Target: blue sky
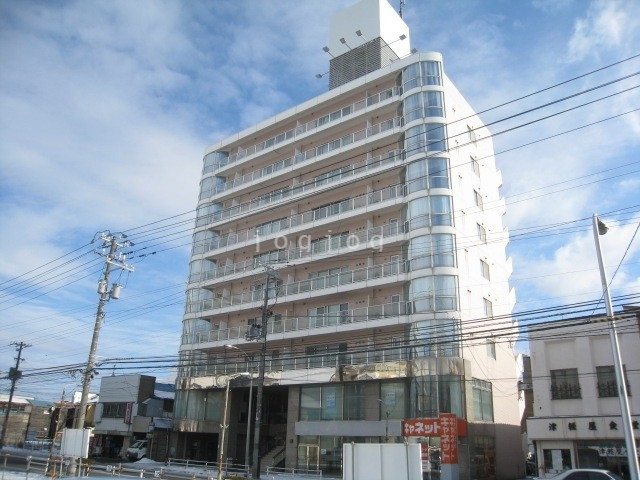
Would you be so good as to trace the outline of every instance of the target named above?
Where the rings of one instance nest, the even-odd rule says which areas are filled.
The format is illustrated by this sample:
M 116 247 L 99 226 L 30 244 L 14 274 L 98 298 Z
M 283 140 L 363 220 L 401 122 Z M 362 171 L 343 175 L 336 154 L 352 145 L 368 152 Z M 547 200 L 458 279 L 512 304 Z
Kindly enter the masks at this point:
M 314 74 L 327 72 L 329 57 L 321 48 L 329 42 L 329 17 L 355 1 L 220 0 L 208 2 L 177 1 L 0 1 L 0 311 L 0 370 L 5 372 L 14 362 L 15 351 L 10 342 L 26 342 L 24 370 L 86 362 L 95 315 L 101 260 L 87 245 L 98 230 L 129 231 L 140 249 L 130 258 L 137 271 L 120 279 L 126 285 L 120 300 L 109 302 L 98 349 L 98 359 L 177 354 L 188 265 L 190 228 L 196 203 L 202 155 L 207 146 L 235 132 L 326 91 L 328 78 L 317 79 Z M 602 238 L 605 256 L 614 296 L 640 293 L 640 239 L 631 240 L 640 219 L 640 112 L 640 93 L 637 88 L 638 75 L 567 101 L 491 127 L 494 133 L 608 95 L 612 97 L 495 137 L 496 153 L 496 162 L 503 175 L 507 214 L 504 221 L 514 236 L 508 251 L 513 260 L 512 286 L 516 289 L 519 311 L 598 299 L 601 292 L 589 217 L 599 211 L 611 225 L 610 233 Z M 403 16 L 410 28 L 412 48 L 443 53 L 445 72 L 477 111 L 483 111 L 640 53 L 640 3 L 634 0 L 408 1 Z M 486 124 L 640 71 L 640 57 L 481 115 Z M 75 379 L 62 375 L 23 379 L 18 385 L 18 394 L 54 398 Z M 525 147 L 513 148 L 594 122 L 601 123 Z M 146 238 L 135 228 L 172 217 L 170 221 L 154 224 L 159 230 Z M 162 368 L 147 372 L 169 380 L 172 373 Z M 546 230 L 546 226 L 565 222 L 569 230 Z M 0 380 L 0 393 L 7 393 L 10 383 Z

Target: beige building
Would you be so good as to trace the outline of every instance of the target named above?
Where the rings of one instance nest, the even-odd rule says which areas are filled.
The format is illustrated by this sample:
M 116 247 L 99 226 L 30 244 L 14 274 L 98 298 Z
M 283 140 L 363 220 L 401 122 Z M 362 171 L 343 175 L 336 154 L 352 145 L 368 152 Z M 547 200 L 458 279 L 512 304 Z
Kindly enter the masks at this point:
M 607 468 L 629 479 L 628 462 L 618 388 L 615 373 L 608 322 L 601 322 L 602 317 L 586 317 L 557 323 L 552 330 L 536 331 L 536 327 L 530 327 L 534 404 L 534 416 L 527 420 L 529 441 L 535 445 L 539 477 L 550 477 L 570 468 Z M 617 321 L 618 341 L 627 388 L 632 430 L 637 445 L 640 439 L 640 356 L 638 328 L 640 319 L 640 310 L 636 307 L 621 312 L 623 319 Z
M 512 267 L 505 251 L 509 236 L 502 222 L 506 207 L 500 196 L 501 174 L 496 170 L 490 133 L 444 72 L 443 56 L 436 52 L 412 53 L 408 26 L 385 0 L 364 0 L 331 19 L 329 91 L 209 147 L 204 158 L 180 351 L 183 362 L 176 382 L 177 457 L 217 460 L 224 404 L 224 386 L 232 380 L 223 457 L 245 464 L 250 385 L 246 371 L 257 378 L 262 336 L 266 330 L 266 367 L 260 447 L 261 464 L 321 469 L 328 474 L 340 472 L 343 442 L 401 442 L 401 420 L 453 412 L 468 422 L 468 435 L 460 438 L 460 478 L 488 477 L 511 478 L 524 475 L 524 454 L 521 450 L 516 361 L 512 343 L 495 326 L 513 324 L 510 315 L 516 298 L 508 283 Z M 438 438 L 424 439 L 438 467 Z M 263 303 L 267 284 L 267 322 L 263 324 Z M 256 405 L 254 379 L 252 405 Z

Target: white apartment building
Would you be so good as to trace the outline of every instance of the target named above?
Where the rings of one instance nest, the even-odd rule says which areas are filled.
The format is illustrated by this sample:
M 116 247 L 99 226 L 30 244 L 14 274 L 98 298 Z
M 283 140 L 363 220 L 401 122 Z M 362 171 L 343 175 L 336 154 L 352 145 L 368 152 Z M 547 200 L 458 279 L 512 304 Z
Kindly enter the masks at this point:
M 266 330 L 266 364 L 260 442 L 261 464 L 322 469 L 327 474 L 340 473 L 343 442 L 402 442 L 401 420 L 453 413 L 468 422 L 467 435 L 460 438 L 460 478 L 524 476 L 524 454 L 521 450 L 516 361 L 512 343 L 494 326 L 513 325 L 510 315 L 516 298 L 508 283 L 512 265 L 505 252 L 509 235 L 502 222 L 506 207 L 500 196 L 501 174 L 496 170 L 490 133 L 447 76 L 439 52 L 411 53 L 409 28 L 385 0 L 364 0 L 335 16 L 331 23 L 329 91 L 208 147 L 204 158 L 180 350 L 182 363 L 176 383 L 177 457 L 216 460 L 221 445 L 229 461 L 245 464 L 245 448 L 253 443 L 253 413 L 249 415 L 249 391 L 254 410 L 262 336 Z M 221 436 L 225 385 L 232 380 L 226 432 Z M 438 466 L 438 438 L 422 439 Z M 267 325 L 261 325 L 265 287 L 268 295 Z
M 549 477 L 569 468 L 607 468 L 629 478 L 627 455 L 608 323 L 591 323 L 594 317 L 566 321 L 549 330 L 530 333 L 530 344 L 534 400 L 534 416 L 527 420 L 529 442 L 534 442 L 539 475 Z M 639 321 L 637 308 L 629 311 L 631 318 L 617 321 L 618 337 L 628 395 L 633 433 L 637 445 L 640 438 L 640 346 L 638 330 Z

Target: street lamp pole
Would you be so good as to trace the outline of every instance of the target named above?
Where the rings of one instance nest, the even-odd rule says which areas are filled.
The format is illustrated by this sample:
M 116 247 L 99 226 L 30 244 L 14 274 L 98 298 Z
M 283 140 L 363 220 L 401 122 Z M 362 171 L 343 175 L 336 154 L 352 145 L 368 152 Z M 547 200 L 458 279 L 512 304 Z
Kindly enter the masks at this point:
M 251 360 L 247 354 L 242 350 L 238 347 L 233 345 L 225 345 L 226 348 L 233 349 L 240 351 L 244 355 L 247 360 L 247 368 L 249 373 L 250 381 L 249 397 L 247 417 L 246 437 L 245 448 L 245 468 L 249 471 L 251 464 L 249 455 L 250 449 L 251 418 L 252 410 L 252 401 L 253 379 L 253 373 L 250 367 Z
M 219 448 L 218 469 L 218 474 L 217 479 L 222 480 L 222 467 L 224 455 L 225 436 L 226 430 L 228 426 L 227 423 L 228 401 L 229 397 L 230 385 L 232 378 L 233 377 L 229 377 L 226 385 L 224 406 L 223 419 L 221 427 L 221 439 Z
M 636 445 L 632 428 L 631 417 L 627 393 L 627 387 L 623 372 L 623 367 L 618 340 L 615 320 L 601 249 L 599 236 L 607 233 L 608 229 L 604 223 L 599 219 L 597 214 L 593 214 L 593 231 L 598 261 L 603 292 L 608 319 L 610 340 L 612 349 L 617 386 L 621 412 L 621 416 L 626 446 L 630 478 L 633 480 L 639 480 L 639 469 Z

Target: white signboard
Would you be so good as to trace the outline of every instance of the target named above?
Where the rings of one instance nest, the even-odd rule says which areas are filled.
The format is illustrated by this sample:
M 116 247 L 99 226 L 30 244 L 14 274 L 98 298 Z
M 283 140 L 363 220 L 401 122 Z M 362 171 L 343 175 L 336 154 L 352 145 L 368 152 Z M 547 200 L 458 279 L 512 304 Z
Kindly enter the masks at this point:
M 91 434 L 91 429 L 64 429 L 62 436 L 61 449 L 61 456 L 83 458 L 88 458 L 89 445 Z

